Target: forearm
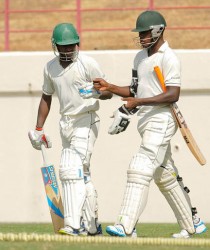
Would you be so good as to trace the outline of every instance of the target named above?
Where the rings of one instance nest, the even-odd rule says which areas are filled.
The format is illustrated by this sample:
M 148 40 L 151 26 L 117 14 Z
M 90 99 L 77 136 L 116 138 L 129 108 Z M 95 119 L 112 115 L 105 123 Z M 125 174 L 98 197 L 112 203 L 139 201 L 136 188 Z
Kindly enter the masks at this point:
M 114 94 L 122 97 L 130 97 L 131 95 L 129 86 L 125 86 L 121 87 L 113 84 L 109 84 L 108 86 L 108 90 Z
M 178 99 L 178 98 L 174 96 L 168 95 L 167 93 L 163 93 L 161 94 L 153 97 L 143 98 L 136 98 L 136 102 L 138 103 L 138 106 L 145 105 L 157 105 L 165 103 L 165 104 L 169 104 L 169 105 L 179 100 Z
M 44 125 L 48 115 L 50 111 L 51 103 L 52 96 L 51 98 L 51 96 L 47 96 L 43 94 L 39 105 L 37 120 L 36 126 L 40 128 L 42 128 Z
M 130 97 L 131 95 L 130 91 L 130 87 L 128 86 L 124 86 L 122 87 L 109 83 L 103 79 L 101 78 L 97 78 L 93 80 L 94 87 L 96 90 L 103 91 L 108 91 L 116 95 L 118 95 L 122 97 Z
M 43 111 L 39 109 L 37 119 L 36 127 L 38 128 L 42 128 L 44 125 L 46 120 L 49 113 L 50 112 L 41 112 Z

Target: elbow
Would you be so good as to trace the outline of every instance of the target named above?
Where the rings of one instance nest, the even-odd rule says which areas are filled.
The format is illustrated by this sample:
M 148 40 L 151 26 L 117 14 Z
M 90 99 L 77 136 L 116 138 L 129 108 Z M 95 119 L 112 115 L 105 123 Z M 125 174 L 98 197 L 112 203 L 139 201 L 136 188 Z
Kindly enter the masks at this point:
M 173 98 L 172 103 L 177 102 L 179 99 L 179 97 L 175 97 L 177 98 Z
M 177 95 L 171 94 L 170 96 L 169 94 L 167 98 L 169 103 L 173 103 L 178 101 L 179 99 L 179 95 Z
M 174 102 L 177 102 L 179 99 L 179 95 L 177 96 L 176 97 Z
M 179 100 L 180 92 L 180 88 L 178 87 L 167 87 L 167 91 L 165 92 L 166 96 L 165 96 L 171 104 L 172 103 L 179 101 L 177 100 Z

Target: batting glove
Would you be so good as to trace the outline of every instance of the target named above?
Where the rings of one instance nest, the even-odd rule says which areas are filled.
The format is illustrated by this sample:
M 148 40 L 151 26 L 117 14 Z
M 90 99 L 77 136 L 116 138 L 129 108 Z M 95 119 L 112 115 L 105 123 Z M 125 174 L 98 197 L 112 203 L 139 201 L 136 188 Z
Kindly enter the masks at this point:
M 36 128 L 36 130 L 30 130 L 28 133 L 29 138 L 33 147 L 38 150 L 41 150 L 41 145 L 44 144 L 46 148 L 50 148 L 52 147 L 52 143 L 49 137 L 50 136 L 48 136 L 44 134 L 44 130 L 41 128 Z
M 79 93 L 81 97 L 85 99 L 94 98 L 98 99 L 99 98 L 101 94 L 100 91 L 96 90 L 94 87 L 92 82 L 88 82 L 90 83 L 87 83 L 83 86 L 80 88 L 79 89 Z
M 118 110 L 116 110 L 113 114 L 113 118 L 114 118 L 113 122 L 109 128 L 108 133 L 112 135 L 117 134 L 121 132 L 125 131 L 130 122 L 130 117 L 126 114 L 121 112 L 119 108 Z
M 130 122 L 130 118 L 129 115 L 131 115 L 135 114 L 138 110 L 138 108 L 131 109 L 127 109 L 124 104 L 117 110 L 113 113 L 113 117 L 111 118 L 114 118 L 112 125 L 109 128 L 108 133 L 112 135 L 115 134 L 117 134 L 121 132 L 125 131 L 128 126 Z

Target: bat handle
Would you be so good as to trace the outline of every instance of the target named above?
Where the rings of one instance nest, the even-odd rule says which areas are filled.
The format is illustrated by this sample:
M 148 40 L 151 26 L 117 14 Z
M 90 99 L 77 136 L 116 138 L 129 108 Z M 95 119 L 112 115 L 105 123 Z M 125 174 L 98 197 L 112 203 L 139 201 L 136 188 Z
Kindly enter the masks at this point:
M 41 147 L 42 154 L 44 166 L 47 166 L 47 160 L 46 149 L 43 143 L 42 142 Z
M 161 87 L 164 93 L 165 91 L 166 93 L 166 88 L 163 75 L 159 67 L 160 66 L 155 66 L 154 69 L 156 75 L 159 81 Z

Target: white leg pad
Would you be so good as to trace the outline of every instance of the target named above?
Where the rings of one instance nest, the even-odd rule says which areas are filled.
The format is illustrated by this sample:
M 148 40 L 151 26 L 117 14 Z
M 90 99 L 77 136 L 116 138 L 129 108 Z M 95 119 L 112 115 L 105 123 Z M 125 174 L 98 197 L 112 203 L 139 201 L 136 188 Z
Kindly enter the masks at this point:
M 189 234 L 193 234 L 195 231 L 193 223 L 192 218 L 191 208 L 179 184 L 177 180 L 176 173 L 171 169 L 167 169 L 163 167 L 158 167 L 155 172 L 154 177 L 155 182 L 166 199 L 171 207 L 179 224 L 181 228 L 187 230 Z
M 146 205 L 148 196 L 149 186 L 150 182 L 152 178 L 152 174 L 145 174 L 145 170 L 144 172 L 137 170 L 129 169 L 127 172 L 127 181 L 126 190 L 125 190 L 123 202 L 121 206 L 121 210 L 118 219 L 117 224 L 122 224 L 124 228 L 127 235 L 131 234 L 138 220 Z
M 75 229 L 79 229 L 80 227 L 82 215 L 82 209 L 85 201 L 86 191 L 85 182 L 84 184 L 83 166 L 80 158 L 78 154 L 74 151 L 70 149 L 64 149 L 62 153 L 60 168 L 59 172 L 61 183 L 62 181 L 63 193 L 64 218 L 64 226 L 69 226 Z
M 90 180 L 87 184 L 86 182 L 86 195 L 85 202 L 83 208 L 83 220 L 85 227 L 90 234 L 96 234 L 97 232 L 97 228 L 98 212 L 97 193 L 92 182 Z
M 81 227 L 80 224 L 82 216 L 82 209 L 85 199 L 85 188 L 83 179 L 81 180 L 62 181 L 63 193 L 64 219 L 64 226 L 70 226 L 75 229 L 79 229 Z

